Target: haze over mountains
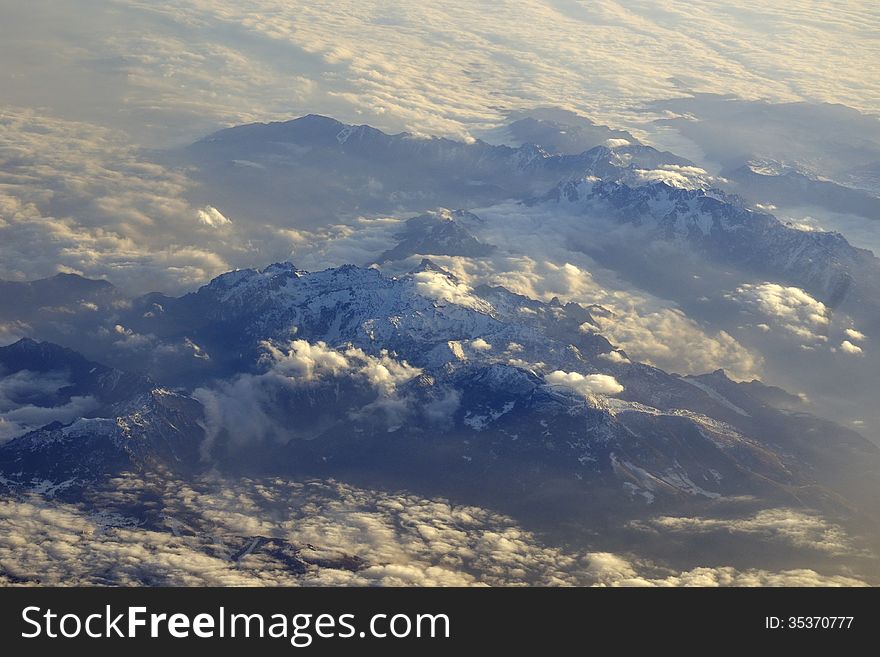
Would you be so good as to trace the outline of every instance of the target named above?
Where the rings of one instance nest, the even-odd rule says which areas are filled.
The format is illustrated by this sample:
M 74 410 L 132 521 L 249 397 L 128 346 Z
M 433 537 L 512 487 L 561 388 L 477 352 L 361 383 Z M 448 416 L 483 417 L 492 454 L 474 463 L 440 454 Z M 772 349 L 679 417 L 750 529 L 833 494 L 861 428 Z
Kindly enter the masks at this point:
M 880 129 L 877 82 L 853 61 L 873 58 L 875 11 L 862 5 L 812 8 L 797 20 L 765 4 L 734 10 L 696 2 L 655 5 L 542 1 L 506 12 L 482 3 L 304 6 L 262 0 L 247 8 L 219 1 L 163 4 L 94 1 L 77 9 L 15 6 L 0 28 L 7 96 L 0 120 L 0 584 L 731 584 L 879 584 L 880 358 Z
M 396 135 L 312 115 L 289 122 L 225 130 L 171 155 L 206 190 L 227 190 L 230 215 L 259 204 L 263 210 L 304 203 L 314 211 L 287 229 L 309 262 L 344 265 L 310 271 L 288 263 L 228 272 L 190 294 L 130 296 L 109 283 L 67 274 L 25 283 L 3 282 L 2 323 L 29 337 L 2 349 L 4 445 L 0 446 L 3 486 L 14 497 L 31 490 L 82 509 L 94 495 L 117 497 L 115 478 L 134 471 L 196 481 L 206 476 L 338 479 L 368 489 L 397 490 L 495 509 L 551 543 L 564 541 L 611 553 L 635 544 L 684 572 L 719 556 L 699 548 L 700 522 L 723 531 L 776 513 L 847 537 L 833 550 L 806 539 L 782 540 L 788 560 L 833 576 L 872 578 L 880 449 L 854 431 L 865 422 L 834 424 L 814 415 L 824 405 L 846 418 L 847 407 L 823 398 L 829 378 L 857 375 L 856 362 L 876 363 L 868 342 L 878 329 L 877 259 L 838 234 L 799 230 L 720 188 L 729 184 L 682 158 L 615 136 L 576 155 L 532 144 L 513 147 Z M 325 569 L 352 574 L 375 567 L 368 555 L 346 550 L 324 563 L 301 558 L 304 546 L 269 536 L 252 550 L 296 578 L 311 577 Z M 148 491 L 131 491 L 117 521 L 164 532 L 183 521 L 145 511 Z M 657 523 L 683 523 L 689 559 L 671 554 L 650 536 Z M 794 349 L 802 361 L 824 362 L 820 382 L 801 376 L 789 360 Z M 754 380 L 764 370 L 777 380 L 794 371 L 799 396 Z M 739 559 L 736 568 L 766 570 L 782 556 L 769 552 L 756 561 Z M 345 216 L 344 210 L 378 214 L 329 228 L 321 216 Z M 471 210 L 411 212 L 446 197 Z M 216 208 L 204 218 L 221 229 L 231 221 Z M 527 129 L 559 131 L 557 123 L 534 118 Z M 874 392 L 866 388 L 854 402 L 861 406 Z M 231 534 L 224 541 L 249 541 L 248 535 Z
M 806 524 L 817 510 L 857 528 L 876 526 L 879 449 L 855 433 L 801 412 L 802 400 L 758 383 L 736 384 L 722 373 L 684 379 L 634 362 L 593 331 L 593 315 L 604 309 L 529 300 L 497 286 L 465 292 L 451 275 L 427 261 L 411 274 L 390 280 L 375 270 L 347 266 L 310 275 L 287 264 L 223 275 L 191 297 L 135 300 L 132 309 L 163 308 L 151 317 L 150 351 L 174 353 L 178 373 L 168 364 L 154 368 L 165 381 L 185 382 L 189 393 L 156 386 L 150 379 L 110 370 L 59 347 L 25 339 L 0 350 L 12 419 L 24 409 L 41 410 L 43 423 L 56 411 L 62 418 L 0 445 L 3 487 L 15 498 L 29 490 L 87 508 L 96 490 L 128 519 L 111 522 L 175 531 L 178 516 L 152 516 L 149 492 L 126 487 L 126 499 L 116 502 L 115 477 L 133 471 L 188 478 L 219 469 L 228 476 L 267 476 L 279 481 L 321 476 L 374 488 L 400 490 L 494 508 L 554 540 L 619 547 L 635 526 L 667 513 L 706 514 L 720 524 L 744 522 L 767 506 Z M 833 550 L 836 573 L 852 572 L 875 539 L 864 533 Z M 821 542 L 800 545 L 801 555 L 787 562 L 815 567 L 827 547 Z M 44 390 L 24 397 L 21 378 L 40 372 Z M 82 419 L 64 418 L 72 399 L 91 400 Z M 377 566 L 366 553 L 350 555 L 358 570 Z M 254 553 L 277 560 L 271 538 Z M 742 569 L 767 566 L 745 559 Z M 686 558 L 680 568 L 697 566 Z

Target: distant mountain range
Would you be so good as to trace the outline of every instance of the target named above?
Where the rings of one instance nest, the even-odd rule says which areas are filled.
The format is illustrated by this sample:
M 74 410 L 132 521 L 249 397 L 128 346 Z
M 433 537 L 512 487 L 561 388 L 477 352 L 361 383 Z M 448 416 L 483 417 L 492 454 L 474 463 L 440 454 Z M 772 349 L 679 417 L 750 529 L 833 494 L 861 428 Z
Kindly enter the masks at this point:
M 478 207 L 509 198 L 524 198 L 542 192 L 564 178 L 589 174 L 601 176 L 620 175 L 620 167 L 656 168 L 661 165 L 688 166 L 690 161 L 636 142 L 610 147 L 601 144 L 576 155 L 549 152 L 536 144 L 513 147 L 476 140 L 468 143 L 442 138 L 428 138 L 405 133 L 389 135 L 367 125 L 353 126 L 320 115 L 310 115 L 291 121 L 240 126 L 218 132 L 177 153 L 171 160 L 194 168 L 193 174 L 211 194 L 202 200 L 221 205 L 238 214 L 273 213 L 276 220 L 295 209 L 299 222 L 326 222 L 355 212 L 420 211 L 432 207 Z

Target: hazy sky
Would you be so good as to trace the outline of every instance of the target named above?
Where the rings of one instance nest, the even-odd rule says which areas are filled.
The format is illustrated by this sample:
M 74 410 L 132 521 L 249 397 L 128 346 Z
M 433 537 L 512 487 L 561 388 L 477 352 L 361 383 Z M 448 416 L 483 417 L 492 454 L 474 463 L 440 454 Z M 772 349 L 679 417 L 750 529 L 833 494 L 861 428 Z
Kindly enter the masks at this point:
M 199 0 L 83 0 L 73 3 L 0 1 L 0 81 L 3 104 L 37 108 L 53 116 L 126 129 L 136 141 L 152 146 L 186 141 L 221 124 L 288 117 L 310 111 L 334 114 L 342 120 L 367 122 L 384 128 L 461 135 L 498 123 L 503 110 L 545 104 L 567 107 L 617 125 L 641 120 L 636 108 L 643 102 L 693 91 L 731 93 L 750 99 L 831 101 L 874 112 L 880 108 L 880 81 L 873 73 L 880 58 L 880 6 L 872 2 L 713 2 L 709 0 L 633 1 L 526 0 L 522 1 L 450 0 L 444 3 L 348 1 L 326 2 Z

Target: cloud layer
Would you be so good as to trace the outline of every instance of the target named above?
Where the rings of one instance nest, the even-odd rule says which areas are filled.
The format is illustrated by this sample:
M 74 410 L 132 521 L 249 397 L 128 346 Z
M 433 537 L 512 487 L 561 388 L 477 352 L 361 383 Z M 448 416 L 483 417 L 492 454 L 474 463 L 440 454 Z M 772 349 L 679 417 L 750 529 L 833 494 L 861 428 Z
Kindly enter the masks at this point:
M 179 289 L 202 281 L 230 268 L 226 257 L 243 251 L 228 234 L 223 234 L 219 213 L 209 214 L 210 226 L 201 217 L 207 211 L 194 208 L 183 198 L 190 183 L 184 174 L 152 163 L 126 142 L 125 135 L 93 125 L 46 118 L 32 111 L 0 110 L 0 279 L 32 279 L 60 272 L 78 273 L 95 278 L 108 278 L 129 290 L 144 292 L 154 289 Z
M 521 3 L 456 0 L 438 5 L 347 0 L 331 4 L 257 0 L 245 6 L 228 0 L 188 0 L 159 4 L 135 0 L 120 0 L 75 9 L 56 7 L 50 19 L 23 5 L 3 23 L 0 55 L 11 65 L 2 82 L 15 103 L 50 107 L 129 128 L 148 143 L 197 132 L 208 123 L 236 123 L 288 115 L 308 108 L 387 127 L 461 136 L 497 124 L 503 109 L 555 104 L 615 123 L 644 120 L 633 108 L 644 102 L 679 95 L 685 89 L 783 101 L 802 100 L 837 102 L 871 111 L 880 105 L 880 85 L 861 63 L 877 58 L 874 40 L 880 19 L 870 3 L 799 3 L 784 9 L 751 0 L 728 6 L 704 0 L 658 4 L 650 2 L 539 0 Z M 46 19 L 66 26 L 65 33 L 47 39 Z M 58 98 L 45 90 L 54 88 L 67 97 Z
M 274 585 L 384 585 L 393 586 L 552 585 L 646 586 L 791 585 L 856 585 L 859 579 L 843 575 L 822 575 L 811 569 L 772 571 L 706 565 L 683 571 L 670 571 L 642 559 L 601 551 L 574 551 L 549 544 L 508 517 L 479 507 L 455 505 L 444 499 L 360 488 L 331 481 L 292 482 L 242 479 L 203 479 L 188 483 L 156 477 L 124 476 L 112 482 L 113 489 L 94 492 L 101 512 L 89 506 L 68 504 L 35 496 L 0 501 L 0 583 L 37 582 L 44 584 Z M 153 501 L 143 517 L 132 517 L 119 510 L 148 493 Z M 271 541 L 285 541 L 287 558 L 294 554 L 299 565 L 295 567 L 273 548 Z

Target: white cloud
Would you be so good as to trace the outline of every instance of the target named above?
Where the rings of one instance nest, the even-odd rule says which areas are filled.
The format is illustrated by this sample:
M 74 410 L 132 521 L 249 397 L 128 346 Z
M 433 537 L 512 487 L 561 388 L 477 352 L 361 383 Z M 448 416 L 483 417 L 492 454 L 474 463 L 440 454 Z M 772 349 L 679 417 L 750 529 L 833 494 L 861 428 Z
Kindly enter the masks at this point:
M 146 349 L 153 346 L 156 342 L 157 338 L 150 334 L 140 334 L 130 329 L 118 324 L 113 327 L 113 332 L 119 337 L 114 341 L 114 345 L 122 348 L 135 350 Z
M 421 370 L 393 357 L 384 349 L 375 357 L 354 346 L 335 349 L 320 341 L 315 343 L 298 339 L 282 345 L 266 341 L 260 343 L 264 351 L 259 362 L 267 370 L 261 374 L 241 374 L 227 381 L 196 389 L 192 395 L 205 406 L 207 437 L 203 449 L 207 455 L 223 429 L 237 443 L 257 442 L 268 439 L 284 441 L 297 434 L 297 427 L 286 423 L 277 404 L 278 392 L 288 389 L 302 389 L 338 377 L 348 377 L 365 383 L 376 392 L 376 398 L 360 409 L 351 411 L 354 415 L 381 412 L 391 428 L 397 427 L 407 414 L 413 410 L 409 400 L 397 397 L 397 387 L 421 374 Z
M 654 581 L 656 586 L 676 586 L 705 587 L 728 586 L 753 587 L 798 587 L 821 586 L 841 587 L 864 586 L 864 582 L 856 578 L 844 575 L 824 576 L 811 569 L 794 569 L 775 572 L 758 569 L 752 569 L 741 571 L 731 567 L 708 568 L 702 567 Z
M 840 345 L 840 349 L 845 353 L 855 355 L 863 353 L 863 349 L 860 347 L 845 339 Z
M 471 341 L 470 345 L 474 349 L 481 351 L 488 351 L 492 350 L 492 345 L 482 338 L 478 338 Z
M 606 353 L 600 354 L 599 357 L 610 362 L 620 364 L 632 362 L 625 356 L 620 352 L 615 350 Z
M 23 370 L 7 374 L 0 369 L 0 443 L 55 421 L 68 423 L 98 408 L 98 401 L 90 395 L 71 396 L 65 403 L 51 405 L 52 398 L 71 383 L 67 372 L 61 371 L 39 372 Z M 46 405 L 32 401 L 41 398 L 46 400 Z
M 306 381 L 312 381 L 324 375 L 336 376 L 350 369 L 350 364 L 343 354 L 328 347 L 323 341 L 312 344 L 305 340 L 294 340 L 285 348 L 280 348 L 269 342 L 260 343 L 265 350 L 265 354 L 261 361 L 270 365 L 272 372 L 294 379 L 300 379 Z
M 526 208 L 510 202 L 475 211 L 485 222 L 471 228 L 480 239 L 498 247 L 492 255 L 479 261 L 454 257 L 436 257 L 437 263 L 454 273 L 459 279 L 472 285 L 482 282 L 504 286 L 512 291 L 529 297 L 548 301 L 554 297 L 587 305 L 597 304 L 609 310 L 611 314 L 593 313 L 599 332 L 626 351 L 632 359 L 682 373 L 700 373 L 722 368 L 737 380 L 755 378 L 760 375 L 763 363 L 761 356 L 746 348 L 727 332 L 704 328 L 671 303 L 634 288 L 578 250 L 583 241 L 586 218 L 555 211 L 551 208 Z M 603 234 L 608 227 L 598 220 L 589 232 L 591 239 Z
M 5 346 L 11 344 L 28 335 L 30 328 L 27 324 L 19 321 L 5 322 L 0 321 L 0 346 Z
M 863 341 L 867 340 L 867 336 L 863 333 L 853 328 L 845 328 L 845 334 L 852 340 L 859 341 Z
M 231 268 L 220 251 L 234 258 L 242 254 L 244 241 L 215 233 L 206 238 L 200 223 L 186 219 L 197 213 L 184 198 L 191 184 L 184 173 L 150 162 L 119 133 L 94 125 L 56 119 L 31 111 L 0 106 L 0 278 L 19 280 L 50 276 L 61 271 L 108 279 L 132 292 L 175 291 Z
M 567 387 L 586 397 L 597 395 L 614 395 L 624 391 L 624 387 L 618 383 L 614 377 L 606 374 L 593 374 L 585 375 L 575 372 L 567 372 L 556 370 L 545 375 L 545 381 L 550 384 Z
M 606 317 L 596 315 L 599 332 L 607 337 L 613 343 L 621 346 L 636 359 L 668 370 L 684 373 L 701 373 L 723 368 L 734 379 L 749 379 L 761 370 L 762 357 L 749 351 L 723 329 L 713 335 L 679 309 L 669 308 L 646 312 L 633 304 L 623 312 Z M 588 325 L 584 330 L 593 330 Z
M 399 361 L 389 356 L 387 350 L 382 350 L 379 357 L 369 356 L 359 349 L 350 348 L 345 351 L 347 356 L 359 359 L 364 363 L 358 369 L 359 374 L 365 377 L 372 386 L 382 391 L 386 395 L 392 394 L 397 386 L 417 376 L 421 373 L 420 369 L 409 365 L 406 361 Z
M 230 0 L 191 0 L 161 5 L 135 0 L 119 0 L 112 15 L 87 8 L 78 12 L 55 10 L 68 29 L 47 48 L 25 26 L 38 23 L 26 10 L 8 33 L 4 61 L 24 60 L 11 70 L 37 78 L 37 89 L 56 82 L 21 53 L 50 56 L 53 70 L 101 97 L 101 104 L 79 92 L 65 102 L 80 111 L 141 125 L 140 132 L 166 137 L 184 130 L 167 124 L 175 122 L 191 129 L 208 122 L 241 122 L 255 117 L 274 118 L 292 105 L 382 124 L 386 127 L 461 136 L 498 123 L 502 109 L 553 104 L 590 113 L 605 122 L 644 121 L 633 109 L 645 101 L 680 96 L 685 89 L 783 101 L 816 100 L 842 103 L 871 111 L 880 104 L 880 86 L 857 61 L 870 61 L 877 19 L 864 2 L 783 9 L 753 0 L 728 7 L 709 2 L 626 3 L 604 0 L 583 4 L 546 0 L 508 6 L 482 0 L 456 0 L 440 5 L 411 2 L 384 3 L 347 0 L 331 4 L 292 5 L 278 0 L 256 0 L 244 7 Z M 25 85 L 17 85 L 15 97 L 35 106 L 47 98 Z M 454 59 L 433 57 L 441 48 L 458 54 Z M 124 104 L 130 117 L 114 117 Z M 78 48 L 88 41 L 91 58 Z M 703 34 L 691 29 L 696 23 L 706 28 Z M 802 53 L 796 63 L 789 53 Z
M 93 507 L 31 497 L 0 501 L 0 559 L 6 576 L 43 584 L 262 585 L 508 586 L 525 584 L 550 586 L 853 585 L 862 583 L 853 576 L 823 575 L 811 569 L 773 571 L 705 565 L 678 572 L 641 559 L 597 550 L 582 552 L 547 543 L 509 517 L 480 507 L 454 504 L 445 499 L 367 489 L 332 481 L 295 482 L 276 479 L 235 479 L 204 477 L 189 482 L 149 474 L 125 475 L 114 480 L 111 489 L 93 491 Z M 250 553 L 235 559 L 258 536 L 286 542 L 287 553 L 301 560 L 303 573 L 291 568 L 267 543 L 258 543 Z M 146 492 L 151 500 L 148 524 L 113 509 L 131 508 Z
M 709 175 L 704 169 L 695 166 L 663 165 L 657 169 L 636 169 L 631 172 L 634 184 L 644 184 L 661 181 L 671 186 L 686 189 L 699 189 L 708 188 L 719 183 L 719 179 Z
M 830 310 L 821 302 L 815 299 L 802 289 L 770 282 L 758 284 L 744 284 L 737 288 L 735 293 L 728 296 L 744 305 L 781 328 L 802 339 L 812 341 L 824 341 L 828 338 L 823 334 L 830 322 Z
M 338 376 L 344 373 L 362 376 L 374 387 L 381 390 L 386 394 L 392 393 L 397 385 L 413 378 L 421 373 L 420 369 L 411 366 L 405 361 L 396 361 L 384 349 L 377 358 L 367 354 L 359 348 L 349 347 L 341 351 L 333 349 L 323 342 L 310 343 L 304 339 L 292 340 L 286 347 L 280 347 L 270 342 L 260 343 L 265 352 L 261 362 L 270 366 L 270 372 L 275 375 L 280 375 L 299 381 L 311 382 L 326 376 Z
M 828 521 L 816 514 L 788 508 L 764 509 L 749 517 L 728 519 L 718 518 L 662 516 L 650 520 L 647 525 L 664 532 L 701 533 L 717 532 L 727 534 L 738 534 L 753 535 L 780 542 L 799 548 L 807 548 L 835 555 L 851 554 L 856 551 L 849 538 L 841 527 Z

